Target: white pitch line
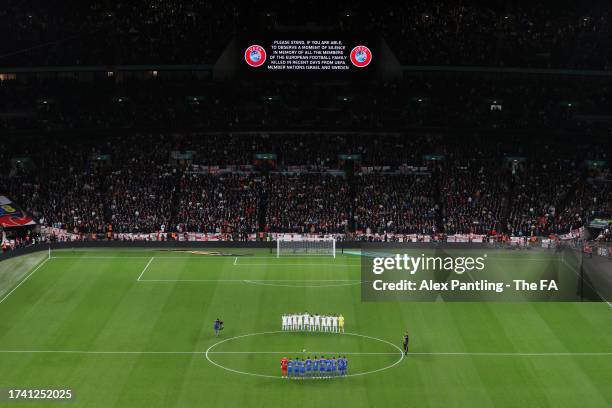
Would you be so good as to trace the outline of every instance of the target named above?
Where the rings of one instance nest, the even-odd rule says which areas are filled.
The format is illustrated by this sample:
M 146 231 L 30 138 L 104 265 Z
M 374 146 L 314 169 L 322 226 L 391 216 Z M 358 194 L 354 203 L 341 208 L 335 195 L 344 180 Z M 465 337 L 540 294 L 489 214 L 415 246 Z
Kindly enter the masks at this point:
M 194 355 L 205 354 L 205 351 L 103 351 L 75 350 L 0 350 L 0 354 L 71 354 L 94 355 L 137 355 L 141 354 L 150 355 Z M 232 352 L 230 351 L 226 352 L 220 351 L 218 352 L 209 352 L 209 354 L 306 354 L 310 353 L 325 354 L 363 355 L 397 355 L 397 352 L 361 352 L 315 351 L 311 352 L 295 351 L 255 351 L 251 352 L 247 351 L 243 352 L 239 351 Z
M 310 288 L 320 288 L 339 287 L 354 286 L 359 284 L 363 282 L 358 280 L 352 281 L 330 281 L 325 284 L 288 284 L 279 282 L 260 280 L 261 281 L 253 280 L 245 280 L 244 282 L 249 284 L 265 286 L 280 287 L 293 288 L 297 289 Z M 317 282 L 316 281 L 309 281 L 303 281 L 306 282 Z M 294 280 L 289 282 L 298 282 Z
M 294 266 L 307 267 L 314 267 L 327 266 L 335 268 L 342 267 L 358 267 L 361 265 L 356 263 L 354 264 L 344 264 L 322 263 L 308 263 L 304 264 L 290 263 L 277 264 L 263 263 L 243 263 L 241 264 L 233 264 L 236 266 L 252 266 L 275 267 L 290 267 Z
M 572 266 L 563 258 L 561 259 L 562 263 L 568 268 L 580 279 L 581 279 L 581 277 L 578 271 Z M 612 308 L 612 303 L 600 295 L 601 299 L 605 301 L 610 308 Z M 588 283 L 587 284 L 588 286 L 599 295 L 599 293 L 593 286 Z
M 139 279 L 140 282 L 230 282 L 234 283 L 249 282 L 315 282 L 370 282 L 352 279 L 333 279 L 323 280 L 311 279 L 307 280 L 287 279 Z
M 612 356 L 612 352 L 409 352 L 407 356 L 414 355 L 445 356 L 488 356 L 493 357 L 497 356 L 508 357 L 527 357 L 531 356 L 554 357 L 608 356 Z M 92 355 L 194 355 L 205 354 L 207 351 L 139 351 L 76 350 L 0 350 L 0 354 L 69 354 Z M 294 354 L 326 354 L 331 355 L 335 354 L 348 355 L 398 355 L 398 352 L 360 352 L 338 351 L 232 351 L 209 351 L 208 354 L 285 354 L 289 355 Z
M 280 379 L 284 377 L 264 374 L 247 372 L 234 369 L 223 365 L 210 358 L 211 350 L 221 344 L 248 337 L 271 334 L 290 333 L 289 331 L 277 331 L 254 333 L 250 333 L 224 339 L 210 346 L 205 353 L 205 358 L 212 364 L 224 370 L 239 374 L 265 378 L 276 378 Z M 396 349 L 398 353 L 393 353 L 400 356 L 398 360 L 384 367 L 370 371 L 360 372 L 346 375 L 342 377 L 354 377 L 377 373 L 394 367 L 404 359 L 404 354 L 401 348 L 394 344 L 386 340 L 356 333 L 347 332 L 342 335 L 365 338 L 378 341 L 386 344 Z
M 52 256 L 51 259 L 69 259 L 88 260 L 111 259 L 115 260 L 126 259 L 148 259 L 151 257 L 145 256 Z M 189 257 L 168 257 L 171 258 L 191 258 Z
M 142 276 L 143 276 L 145 272 L 148 268 L 154 259 L 154 257 L 151 257 L 146 265 L 140 274 L 137 280 L 138 281 L 140 281 Z
M 0 300 L 0 305 L 5 300 L 17 289 L 25 282 L 38 270 L 49 260 L 49 258 L 45 258 L 45 260 L 41 263 L 33 270 L 23 279 L 7 294 Z
M 563 356 L 612 356 L 612 352 L 579 352 L 575 353 L 569 352 L 408 352 L 408 355 L 422 355 L 445 356 L 520 356 L 544 356 L 548 357 Z
M 68 354 L 91 355 L 168 355 L 190 355 L 203 354 L 203 351 L 99 351 L 77 350 L 0 350 L 0 354 Z
M 478 352 L 409 352 L 408 355 L 422 355 L 445 356 L 612 356 L 612 352 L 596 352 L 574 353 L 567 352 L 553 353 L 530 353 Z M 210 351 L 209 354 L 296 354 L 336 354 L 359 355 L 397 355 L 399 352 L 350 352 L 328 351 L 307 351 L 305 352 L 299 351 L 228 351 Z
M 294 260 L 299 259 L 304 260 L 313 259 L 312 256 L 308 257 L 296 257 L 276 258 L 265 256 L 250 256 L 246 255 L 244 256 L 240 255 L 236 256 L 218 255 L 190 254 L 192 255 L 180 256 L 158 256 L 157 259 L 205 259 L 210 260 L 229 259 L 238 257 L 245 259 L 267 259 L 273 262 L 281 263 L 285 260 L 291 259 Z M 51 256 L 51 259 L 80 259 L 84 260 L 103 259 L 148 259 L 150 256 L 85 256 L 67 255 L 65 256 Z M 339 261 L 330 259 L 329 265 L 336 263 Z M 347 258 L 344 260 L 352 260 L 356 258 Z M 355 262 L 355 265 L 359 265 L 361 262 Z
M 150 256 L 94 256 L 87 256 L 68 255 L 64 256 L 51 256 L 51 259 L 80 259 L 84 260 L 93 259 L 148 259 Z M 314 255 L 308 256 L 289 256 L 282 258 L 278 258 L 266 256 L 257 256 L 239 255 L 240 258 L 249 259 L 266 259 L 272 262 L 276 262 L 280 264 L 285 260 L 312 260 Z M 217 255 L 191 254 L 184 256 L 158 256 L 157 259 L 219 259 L 235 257 L 236 256 Z M 563 260 L 558 258 L 529 258 L 493 257 L 489 256 L 486 260 L 511 261 L 520 261 L 531 262 L 535 261 L 540 262 L 563 262 Z M 362 257 L 344 256 L 335 259 L 331 258 L 329 264 L 338 263 L 338 259 L 349 261 L 356 261 L 353 265 L 360 265 Z M 366 258 L 373 258 L 368 256 L 362 256 Z M 319 256 L 320 260 L 323 256 Z
M 287 355 L 296 354 L 310 354 L 315 355 L 319 354 L 324 355 L 333 355 L 335 354 L 348 355 L 398 355 L 398 351 L 392 352 L 352 352 L 330 351 L 264 351 L 211 351 L 207 354 L 289 354 Z
M 363 280 L 353 279 L 306 279 L 302 280 L 296 279 L 249 279 L 247 280 L 243 279 L 243 281 L 256 282 L 362 282 Z M 364 282 L 370 282 L 368 281 L 363 281 Z

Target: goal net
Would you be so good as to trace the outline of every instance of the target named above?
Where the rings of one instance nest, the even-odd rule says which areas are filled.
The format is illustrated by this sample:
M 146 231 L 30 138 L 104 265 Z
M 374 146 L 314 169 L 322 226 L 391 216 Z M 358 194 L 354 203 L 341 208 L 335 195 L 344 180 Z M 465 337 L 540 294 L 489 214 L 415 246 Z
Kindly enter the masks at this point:
M 290 239 L 279 237 L 277 241 L 277 257 L 292 255 L 315 255 L 336 257 L 336 240 L 333 238 L 310 238 Z

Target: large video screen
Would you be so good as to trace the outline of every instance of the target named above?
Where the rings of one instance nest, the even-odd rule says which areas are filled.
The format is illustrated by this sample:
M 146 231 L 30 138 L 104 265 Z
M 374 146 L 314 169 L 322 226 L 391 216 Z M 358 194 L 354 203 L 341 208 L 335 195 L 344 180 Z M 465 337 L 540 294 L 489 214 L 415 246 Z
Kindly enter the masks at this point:
M 373 41 L 366 38 L 349 38 L 345 36 L 302 34 L 291 34 L 278 34 L 273 37 L 265 37 L 259 36 L 242 41 L 242 61 L 243 71 L 251 75 L 271 77 L 286 77 L 313 76 L 330 77 L 355 76 L 368 77 L 374 70 L 377 56 Z

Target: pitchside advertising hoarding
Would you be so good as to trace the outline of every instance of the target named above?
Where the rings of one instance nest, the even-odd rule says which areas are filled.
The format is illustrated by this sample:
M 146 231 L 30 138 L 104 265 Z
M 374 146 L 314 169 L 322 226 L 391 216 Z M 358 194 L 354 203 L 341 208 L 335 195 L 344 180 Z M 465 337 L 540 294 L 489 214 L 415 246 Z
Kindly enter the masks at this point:
M 254 36 L 241 40 L 241 57 L 242 71 L 251 76 L 260 76 L 268 78 L 311 78 L 315 77 L 322 78 L 328 77 L 337 78 L 349 76 L 353 78 L 367 78 L 375 71 L 378 60 L 376 43 L 371 36 L 349 37 L 345 35 L 329 34 L 297 33 L 279 33 L 272 36 Z

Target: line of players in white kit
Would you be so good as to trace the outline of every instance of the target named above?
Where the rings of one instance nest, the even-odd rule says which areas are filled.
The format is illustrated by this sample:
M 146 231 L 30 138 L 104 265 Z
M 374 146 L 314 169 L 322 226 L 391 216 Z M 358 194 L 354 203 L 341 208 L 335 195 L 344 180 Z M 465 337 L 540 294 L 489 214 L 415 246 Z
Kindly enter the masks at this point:
M 309 331 L 313 332 L 318 331 L 323 332 L 344 333 L 344 318 L 342 314 L 336 315 L 329 315 L 309 314 L 308 312 L 293 314 L 282 314 L 282 331 Z

